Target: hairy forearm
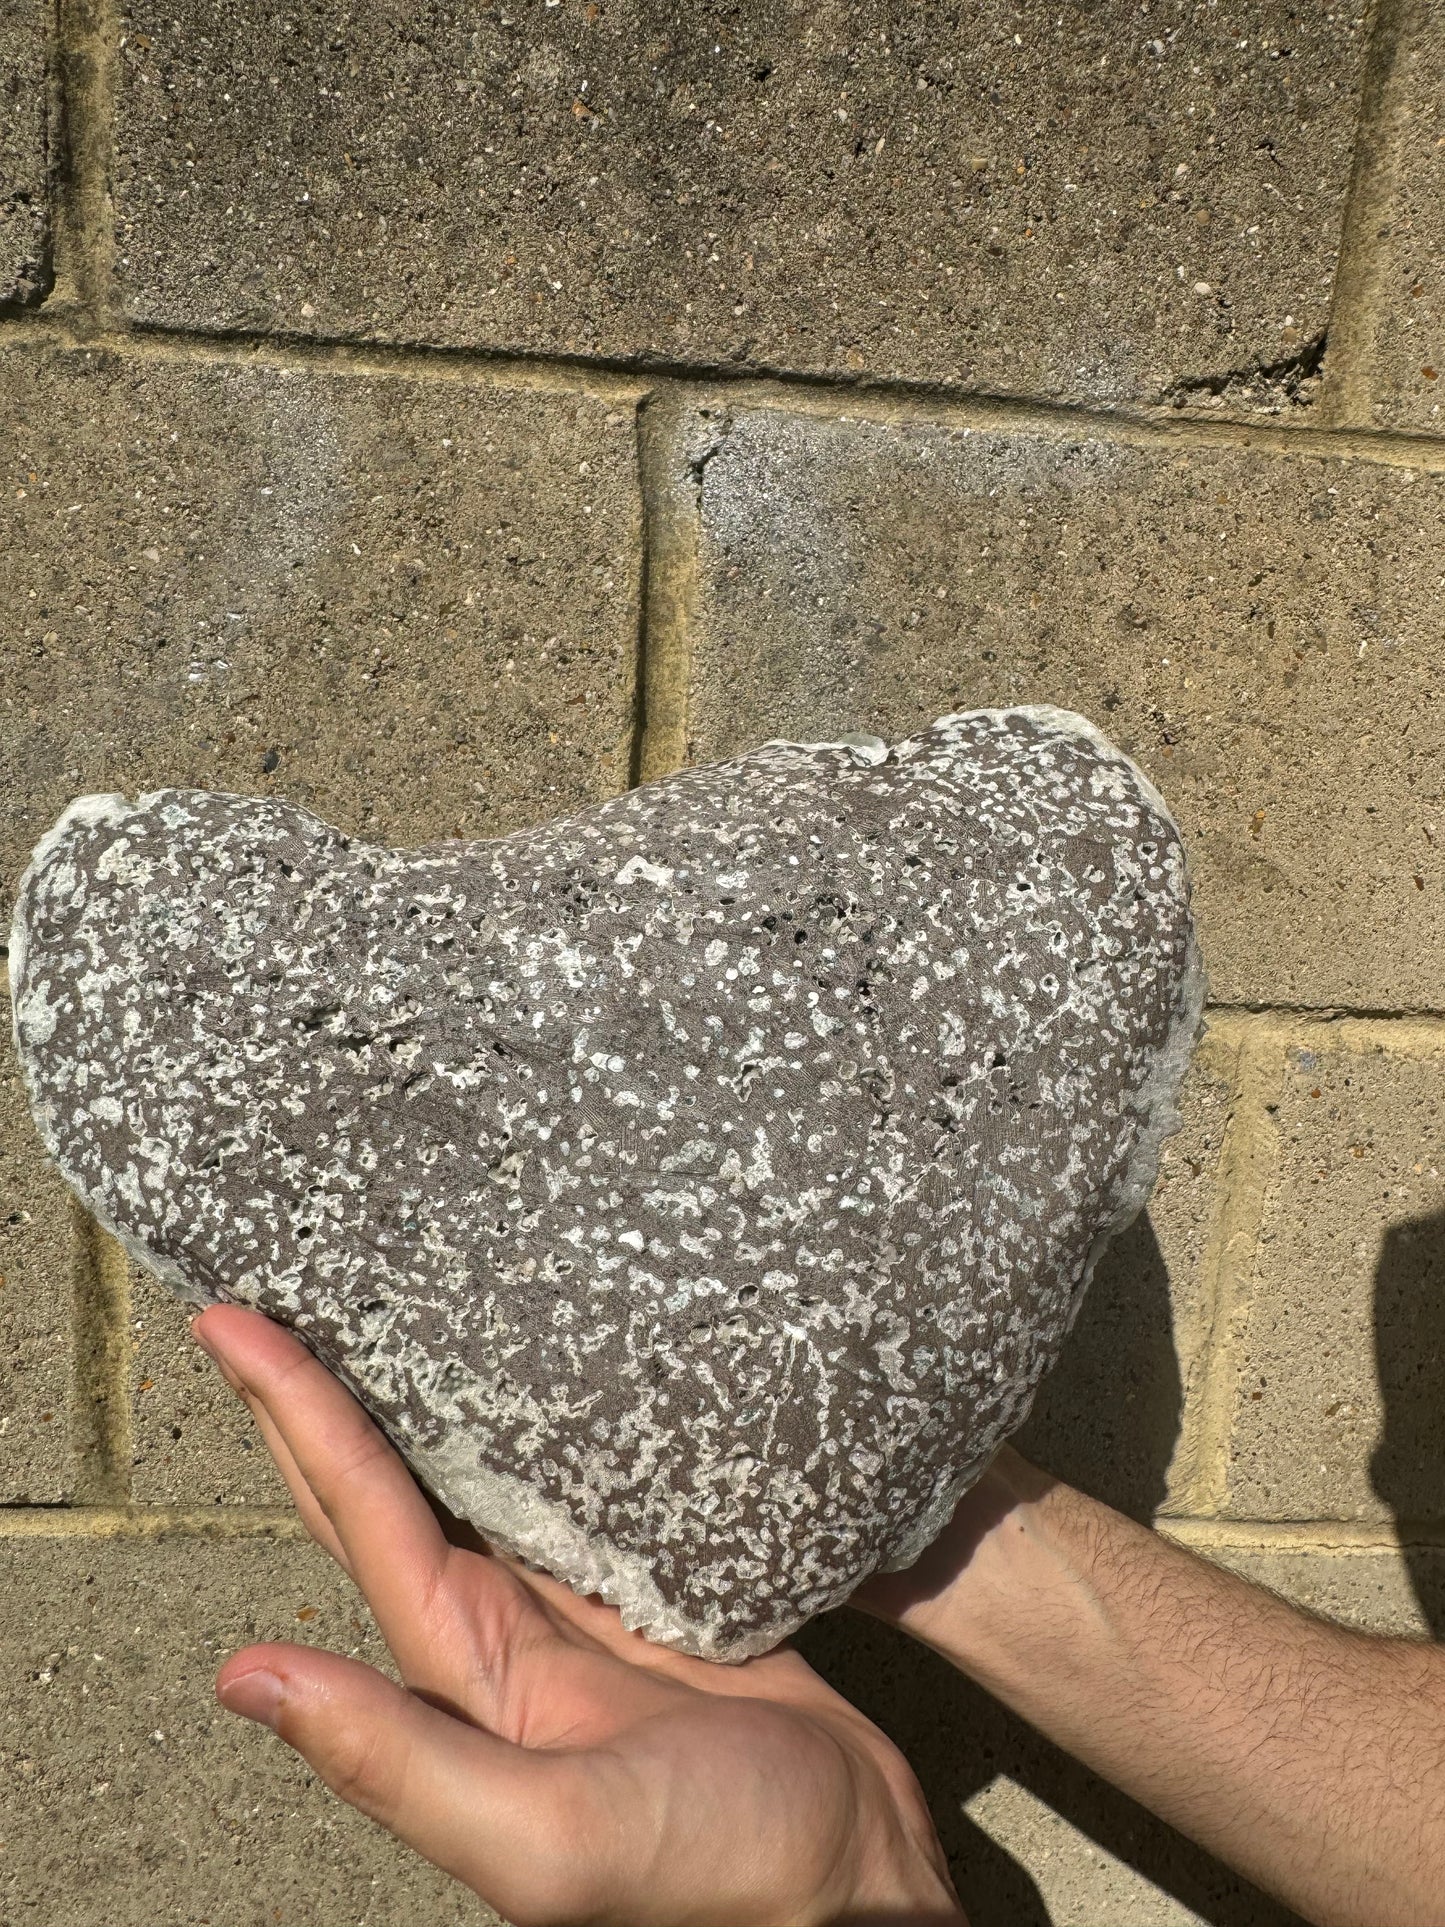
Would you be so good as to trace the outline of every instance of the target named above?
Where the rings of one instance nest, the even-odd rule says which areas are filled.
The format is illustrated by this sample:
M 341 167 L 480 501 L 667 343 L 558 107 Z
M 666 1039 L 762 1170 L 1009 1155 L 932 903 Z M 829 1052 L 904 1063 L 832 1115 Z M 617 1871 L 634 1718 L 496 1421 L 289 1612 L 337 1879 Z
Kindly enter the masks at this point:
M 913 1572 L 875 1581 L 858 1603 L 905 1626 L 1090 1767 L 1311 1919 L 1335 1927 L 1424 1927 L 1445 1917 L 1445 1651 L 1423 1643 L 1369 1638 L 1318 1620 L 1208 1563 L 1004 1453 L 970 1511 Z

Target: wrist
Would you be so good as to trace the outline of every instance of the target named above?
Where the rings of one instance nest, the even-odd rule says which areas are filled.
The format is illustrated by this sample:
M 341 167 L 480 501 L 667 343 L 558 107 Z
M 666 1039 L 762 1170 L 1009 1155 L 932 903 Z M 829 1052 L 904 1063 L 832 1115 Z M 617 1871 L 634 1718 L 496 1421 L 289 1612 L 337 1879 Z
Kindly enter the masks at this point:
M 1006 1445 L 963 1500 L 943 1533 L 908 1571 L 876 1575 L 854 1597 L 854 1605 L 909 1632 L 994 1692 L 1012 1700 L 1011 1683 L 1032 1664 L 1028 1649 L 1040 1639 L 1075 1638 L 1098 1619 L 1089 1578 L 1088 1513 L 1103 1509 L 1023 1459 Z

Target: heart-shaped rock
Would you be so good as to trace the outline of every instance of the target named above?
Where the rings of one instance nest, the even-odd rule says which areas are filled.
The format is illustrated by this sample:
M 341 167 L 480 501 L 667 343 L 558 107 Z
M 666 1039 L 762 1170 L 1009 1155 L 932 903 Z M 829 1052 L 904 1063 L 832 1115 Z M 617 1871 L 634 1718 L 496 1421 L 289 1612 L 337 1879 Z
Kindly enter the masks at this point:
M 732 761 L 679 773 L 569 818 L 492 841 L 393 851 L 359 843 L 288 803 L 182 790 L 78 800 L 42 842 L 20 888 L 10 961 L 18 1043 L 46 1146 L 87 1206 L 185 1298 L 245 1302 L 293 1326 L 366 1403 L 434 1493 L 500 1545 L 609 1600 L 657 1641 L 727 1660 L 764 1650 L 869 1575 L 913 1561 L 1026 1410 L 1072 1319 L 1098 1253 L 1150 1189 L 1203 1002 L 1179 832 L 1148 780 L 1082 718 L 1053 708 L 952 715 L 904 742 L 769 743 Z

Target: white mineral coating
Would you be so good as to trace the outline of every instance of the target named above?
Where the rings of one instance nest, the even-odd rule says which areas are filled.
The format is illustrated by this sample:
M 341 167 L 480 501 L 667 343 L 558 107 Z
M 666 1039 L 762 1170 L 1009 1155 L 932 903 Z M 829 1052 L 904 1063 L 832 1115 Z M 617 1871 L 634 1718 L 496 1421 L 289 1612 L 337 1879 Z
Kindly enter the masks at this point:
M 1204 998 L 1180 834 L 1148 780 L 1082 718 L 1047 707 L 951 715 L 904 742 L 769 743 L 731 761 L 681 772 L 566 819 L 490 841 L 394 851 L 359 843 L 288 803 L 185 790 L 80 799 L 42 842 L 20 888 L 11 955 L 16 1037 L 44 1142 L 89 1209 L 188 1300 L 244 1302 L 293 1327 L 363 1400 L 432 1491 L 495 1543 L 618 1605 L 626 1624 L 670 1645 L 728 1661 L 764 1650 L 877 1571 L 913 1561 L 1028 1408 L 1072 1321 L 1099 1250 L 1147 1198 Z

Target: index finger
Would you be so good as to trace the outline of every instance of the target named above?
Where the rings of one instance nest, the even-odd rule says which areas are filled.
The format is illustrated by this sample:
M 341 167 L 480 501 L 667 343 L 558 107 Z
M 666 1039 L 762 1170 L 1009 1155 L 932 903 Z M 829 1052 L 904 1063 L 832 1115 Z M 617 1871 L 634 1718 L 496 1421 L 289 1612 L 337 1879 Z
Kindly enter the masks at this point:
M 197 1338 L 225 1365 L 264 1410 L 337 1536 L 348 1563 L 408 1684 L 465 1701 L 464 1682 L 455 1677 L 473 1626 L 464 1627 L 446 1582 L 453 1551 L 428 1501 L 395 1450 L 351 1394 L 294 1335 L 254 1311 L 222 1304 L 205 1311 L 194 1325 Z M 517 1616 L 517 1580 L 493 1559 L 470 1558 L 466 1619 L 492 1622 L 484 1631 L 493 1665 Z

